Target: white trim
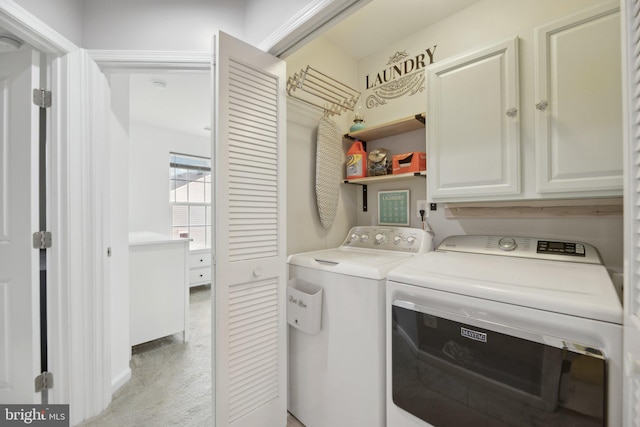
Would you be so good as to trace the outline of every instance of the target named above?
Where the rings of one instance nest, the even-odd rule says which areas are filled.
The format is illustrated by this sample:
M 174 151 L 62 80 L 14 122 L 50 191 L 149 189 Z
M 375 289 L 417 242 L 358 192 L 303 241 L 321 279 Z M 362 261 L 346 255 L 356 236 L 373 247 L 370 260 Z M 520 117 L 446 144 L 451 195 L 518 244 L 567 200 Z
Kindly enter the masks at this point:
M 151 69 L 174 70 L 188 71 L 191 70 L 207 70 L 211 67 L 212 57 L 211 52 L 188 52 L 166 51 L 138 51 L 116 50 L 88 50 L 89 55 L 101 68 L 104 72 L 111 72 L 115 71 L 126 72 L 145 71 Z
M 77 49 L 77 46 L 60 34 L 45 24 L 45 23 L 11 0 L 0 0 L 0 26 L 1 26 L 37 49 L 47 53 L 62 54 L 71 52 Z
M 79 132 L 80 122 L 71 119 L 72 94 L 80 90 L 70 83 L 77 72 L 71 53 L 78 51 L 78 47 L 11 0 L 0 0 L 0 26 L 36 49 L 48 55 L 48 85 L 53 94 L 53 105 L 50 111 L 49 177 L 48 188 L 48 227 L 55 237 L 53 246 L 48 255 L 48 282 L 49 294 L 48 303 L 49 371 L 55 374 L 55 386 L 49 392 L 49 403 L 68 403 L 73 407 L 85 397 L 85 390 L 71 358 L 73 349 L 86 340 L 80 330 L 71 327 L 74 307 L 81 312 L 85 309 L 82 305 L 74 306 L 72 302 L 74 297 L 72 271 L 83 269 L 69 255 L 77 243 L 70 237 L 71 223 L 68 215 L 73 210 L 70 190 L 70 149 L 82 142 Z M 79 389 L 72 387 L 73 375 L 81 386 Z M 88 310 L 84 316 L 94 315 Z
M 128 368 L 122 372 L 113 379 L 111 383 L 111 392 L 112 394 L 119 390 L 122 386 L 130 380 L 132 376 L 132 372 L 130 368 Z
M 48 310 L 49 370 L 55 374 L 55 386 L 49 395 L 51 403 L 70 403 L 70 389 L 71 363 L 69 354 L 72 338 L 70 328 L 70 289 L 69 272 L 73 265 L 69 262 L 70 228 L 68 213 L 70 209 L 68 183 L 69 147 L 72 143 L 72 128 L 69 118 L 69 92 L 74 89 L 68 84 L 72 66 L 69 54 L 53 59 L 50 70 L 52 83 L 51 88 L 53 93 L 50 126 L 49 174 L 47 218 L 48 228 L 56 238 L 47 256 L 47 281 L 49 289 Z
M 296 14 L 261 42 L 256 47 L 275 56 L 284 57 L 292 52 L 318 33 L 329 24 L 337 21 L 343 19 L 351 13 L 370 2 L 372 0 L 314 0 Z

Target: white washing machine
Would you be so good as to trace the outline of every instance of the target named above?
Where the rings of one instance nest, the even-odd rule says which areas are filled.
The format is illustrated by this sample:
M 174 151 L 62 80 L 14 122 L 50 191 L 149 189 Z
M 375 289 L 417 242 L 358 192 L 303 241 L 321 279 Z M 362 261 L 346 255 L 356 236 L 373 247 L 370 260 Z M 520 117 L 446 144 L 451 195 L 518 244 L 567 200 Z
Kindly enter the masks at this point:
M 316 334 L 310 334 L 289 326 L 289 411 L 307 427 L 382 427 L 386 426 L 385 403 L 385 287 L 388 271 L 415 256 L 432 250 L 431 236 L 423 230 L 410 228 L 362 226 L 352 228 L 342 245 L 338 248 L 291 255 L 288 260 L 290 279 L 302 280 L 321 288 L 323 293 L 320 331 Z
M 622 426 L 622 304 L 596 249 L 589 244 L 531 238 L 480 236 L 454 236 L 444 240 L 436 251 L 412 259 L 389 273 L 387 292 L 387 425 L 395 427 L 454 426 L 476 425 L 489 426 Z

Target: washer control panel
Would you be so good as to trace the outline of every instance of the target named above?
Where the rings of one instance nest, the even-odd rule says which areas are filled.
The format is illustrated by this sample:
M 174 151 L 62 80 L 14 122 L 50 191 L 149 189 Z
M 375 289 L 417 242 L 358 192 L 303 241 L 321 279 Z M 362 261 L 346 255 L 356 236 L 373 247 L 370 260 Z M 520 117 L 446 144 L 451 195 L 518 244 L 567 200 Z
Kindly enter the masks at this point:
M 351 229 L 342 245 L 344 247 L 364 248 L 380 250 L 384 250 L 409 253 L 415 254 L 428 252 L 432 250 L 432 236 L 424 230 L 420 229 L 401 227 L 363 226 L 358 226 Z
M 436 250 L 441 251 L 475 253 L 493 255 L 512 256 L 516 257 L 565 261 L 595 264 L 603 264 L 596 248 L 589 244 L 580 242 L 543 239 L 528 237 L 490 236 L 472 236 L 462 235 L 460 236 L 451 236 L 444 239 Z
M 572 256 L 576 256 L 585 257 L 585 248 L 584 244 L 580 243 L 572 242 L 563 242 L 542 240 L 538 240 L 537 247 L 537 253 L 543 253 L 563 255 Z

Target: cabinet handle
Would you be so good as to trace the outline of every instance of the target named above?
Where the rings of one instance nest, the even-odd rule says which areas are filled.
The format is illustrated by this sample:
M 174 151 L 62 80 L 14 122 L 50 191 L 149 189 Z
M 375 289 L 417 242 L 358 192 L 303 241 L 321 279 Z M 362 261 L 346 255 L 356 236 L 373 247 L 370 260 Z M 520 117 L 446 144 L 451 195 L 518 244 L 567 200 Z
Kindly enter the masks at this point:
M 506 116 L 510 118 L 515 118 L 517 114 L 518 111 L 517 108 L 511 108 L 506 111 Z
M 548 106 L 548 102 L 546 100 L 542 100 L 536 104 L 536 109 L 538 109 L 540 111 L 545 111 Z

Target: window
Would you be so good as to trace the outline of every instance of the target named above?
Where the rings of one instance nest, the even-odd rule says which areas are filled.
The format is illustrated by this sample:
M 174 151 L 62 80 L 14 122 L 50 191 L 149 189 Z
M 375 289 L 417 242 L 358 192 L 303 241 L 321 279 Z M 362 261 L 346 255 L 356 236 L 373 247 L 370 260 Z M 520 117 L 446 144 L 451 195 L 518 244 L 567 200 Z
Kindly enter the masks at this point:
M 190 250 L 211 248 L 211 159 L 181 154 L 170 153 L 170 194 L 171 216 L 171 233 L 174 238 L 183 237 L 191 238 Z

